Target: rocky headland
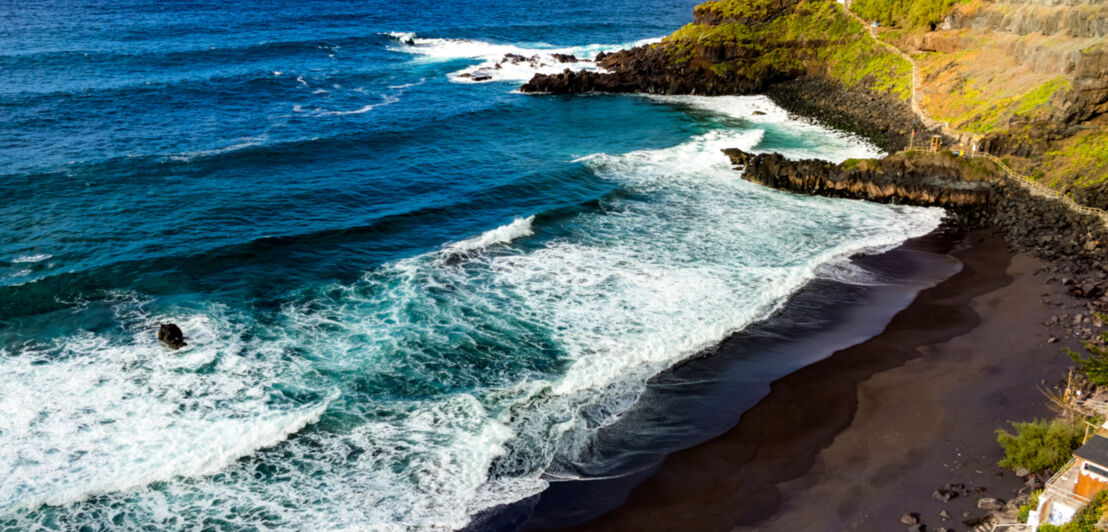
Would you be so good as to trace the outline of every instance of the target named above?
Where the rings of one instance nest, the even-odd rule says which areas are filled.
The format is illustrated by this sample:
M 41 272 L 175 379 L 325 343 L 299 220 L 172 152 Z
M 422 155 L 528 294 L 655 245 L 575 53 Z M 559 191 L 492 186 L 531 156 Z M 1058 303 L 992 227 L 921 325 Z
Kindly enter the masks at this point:
M 951 214 L 947 223 L 969 229 L 990 227 L 1002 235 L 1012 251 L 1027 252 L 1049 261 L 1048 281 L 1062 283 L 1073 296 L 1087 300 L 1089 314 L 1108 310 L 1108 228 L 1098 216 L 1076 212 L 1059 200 L 1036 195 L 1003 176 L 996 163 L 988 159 L 956 157 L 949 152 L 900 152 L 881 159 L 854 159 L 838 164 L 817 160 L 790 160 L 776 153 L 751 154 L 737 149 L 725 149 L 725 153 L 745 180 L 767 187 L 795 193 L 908 205 L 944 207 Z M 1076 329 L 1076 336 L 1086 340 L 1095 339 L 1095 331 L 1088 327 Z

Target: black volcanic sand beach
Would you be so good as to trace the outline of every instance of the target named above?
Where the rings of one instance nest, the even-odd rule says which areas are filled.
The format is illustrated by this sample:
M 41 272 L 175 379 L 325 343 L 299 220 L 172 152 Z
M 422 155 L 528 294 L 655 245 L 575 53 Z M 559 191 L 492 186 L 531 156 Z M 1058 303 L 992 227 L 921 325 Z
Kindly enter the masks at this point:
M 813 453 L 823 448 L 850 420 L 856 408 L 855 385 L 867 375 L 902 364 L 914 355 L 901 352 L 866 358 L 851 366 L 823 359 L 854 359 L 847 347 L 871 344 L 896 315 L 887 334 L 909 325 L 935 330 L 938 338 L 948 338 L 972 329 L 977 321 L 973 311 L 941 308 L 940 319 L 908 318 L 939 303 L 935 298 L 951 289 L 968 298 L 1011 282 L 1002 269 L 1009 257 L 998 239 L 976 242 L 987 234 L 971 237 L 943 229 L 881 254 L 856 256 L 852 262 L 871 274 L 869 279 L 848 271 L 822 275 L 796 294 L 774 316 L 728 338 L 716 348 L 653 378 L 639 402 L 616 424 L 600 429 L 590 462 L 561 467 L 564 476 L 550 476 L 551 488 L 537 497 L 481 514 L 471 523 L 470 530 L 561 529 L 575 525 L 656 529 L 683 529 L 686 519 L 676 512 L 677 522 L 640 506 L 688 510 L 699 528 L 718 529 L 774 514 L 779 497 L 747 493 L 769 490 L 780 478 L 770 475 L 760 481 L 742 468 L 760 439 L 751 429 L 766 430 L 765 424 L 750 425 L 781 400 L 798 410 L 781 419 L 791 438 L 804 443 L 808 454 L 798 453 L 783 479 L 795 477 L 811 465 Z M 734 451 L 734 462 L 705 464 L 712 475 L 680 470 L 687 459 L 694 465 L 700 452 L 729 441 L 743 441 Z M 825 404 L 818 408 L 798 402 L 791 386 L 804 387 L 810 378 L 826 374 L 833 385 L 811 382 Z M 728 491 L 737 489 L 736 496 L 752 502 L 744 510 L 727 498 Z M 977 259 L 982 254 L 993 259 L 988 270 Z M 723 488 L 713 497 L 701 498 L 715 486 Z M 850 375 L 836 375 L 833 370 L 842 367 Z M 640 521 L 632 517 L 640 512 L 647 519 Z M 803 401 L 818 400 L 809 393 Z M 704 522 L 705 515 L 719 516 Z M 811 412 L 806 420 L 797 415 Z
M 963 530 L 963 520 L 985 515 L 975 507 L 978 497 L 1012 498 L 1023 481 L 995 466 L 1002 454 L 993 432 L 1010 421 L 1050 416 L 1040 389 L 1063 375 L 1070 362 L 1061 349 L 1067 342 L 1047 344 L 1051 331 L 1042 324 L 1060 310 L 1041 301 L 1045 295 L 1053 302 L 1072 302 L 1057 284 L 1045 285 L 1036 271 L 1044 264 L 1028 255 L 1012 255 L 1002 240 L 983 230 L 959 237 L 937 233 L 884 254 L 857 259 L 882 266 L 912 270 L 928 263 L 935 268 L 934 254 L 947 245 L 962 267 L 958 273 L 897 307 L 894 291 L 865 289 L 852 304 L 839 297 L 852 292 L 850 288 L 823 302 L 828 286 L 809 286 L 773 319 L 729 339 L 707 357 L 695 359 L 659 377 L 623 427 L 613 426 L 607 442 L 630 444 L 629 454 L 647 454 L 657 435 L 645 421 L 661 424 L 657 431 L 703 424 L 705 419 L 715 419 L 717 431 L 729 416 L 741 415 L 738 424 L 707 442 L 667 455 L 663 445 L 637 474 L 617 475 L 615 479 L 555 482 L 534 503 L 532 518 L 501 511 L 498 519 L 475 521 L 476 528 L 514 528 L 509 522 L 531 529 L 614 530 L 903 530 L 897 519 L 905 512 L 919 513 L 927 526 Z M 767 355 L 763 348 L 773 350 L 789 373 L 773 381 L 768 395 L 763 395 L 757 379 L 773 372 L 755 361 Z M 929 495 L 948 482 L 964 483 L 978 493 L 943 503 Z M 819 345 L 838 345 L 832 355 L 800 368 L 805 355 L 819 359 Z M 821 309 L 827 320 L 796 321 Z M 876 319 L 879 326 L 869 333 L 857 324 Z M 891 319 L 880 319 L 881 309 L 900 308 Z M 734 387 L 732 392 L 703 391 L 713 387 Z M 761 375 L 735 377 L 760 367 Z M 737 399 L 729 405 L 718 402 L 729 394 Z M 688 395 L 687 404 L 670 395 Z

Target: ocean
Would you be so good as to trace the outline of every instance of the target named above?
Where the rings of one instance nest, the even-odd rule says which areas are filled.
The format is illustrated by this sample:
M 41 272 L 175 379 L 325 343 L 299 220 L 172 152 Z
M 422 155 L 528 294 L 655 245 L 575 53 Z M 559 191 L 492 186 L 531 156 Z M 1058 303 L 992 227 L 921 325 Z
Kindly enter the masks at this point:
M 524 95 L 515 90 L 535 73 L 594 68 L 592 56 L 661 38 L 690 20 L 694 1 L 476 2 L 470 0 L 93 2 L 49 0 L 7 5 L 0 24 L 0 247 L 0 530 L 446 530 L 464 528 L 479 512 L 540 495 L 553 481 L 583 477 L 581 464 L 597 465 L 597 435 L 640 402 L 650 379 L 770 316 L 816 278 L 856 285 L 882 281 L 851 256 L 888 249 L 938 228 L 943 211 L 789 195 L 743 182 L 719 150 L 730 147 L 836 161 L 882 153 L 866 140 L 790 116 L 764 96 Z M 157 342 L 158 324 L 178 323 L 190 345 L 174 352 Z

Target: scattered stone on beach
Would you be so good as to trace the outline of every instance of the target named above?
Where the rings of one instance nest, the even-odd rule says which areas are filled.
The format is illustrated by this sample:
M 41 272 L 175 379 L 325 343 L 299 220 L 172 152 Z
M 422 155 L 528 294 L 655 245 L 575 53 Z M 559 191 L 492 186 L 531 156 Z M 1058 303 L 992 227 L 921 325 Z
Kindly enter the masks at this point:
M 899 520 L 900 523 L 906 525 L 914 525 L 920 522 L 919 521 L 918 514 L 914 513 L 904 513 Z
M 969 494 L 969 491 L 964 484 L 958 483 L 948 483 L 941 488 L 936 490 L 932 493 L 932 497 L 943 502 L 947 502 L 959 496 L 965 496 Z
M 973 528 L 985 523 L 988 519 L 988 516 L 982 516 L 978 517 L 971 517 L 963 520 L 963 525 Z M 968 512 L 965 514 L 968 515 Z
M 1060 340 L 1057 337 L 1053 336 L 1052 336 L 1048 338 L 1047 342 L 1051 344 L 1056 343 Z M 1026 476 L 1024 475 L 1017 475 L 1020 476 Z
M 188 345 L 184 338 L 183 333 L 177 325 L 172 323 L 161 324 L 158 333 L 158 340 L 170 348 L 175 350 Z
M 1004 506 L 1003 502 L 995 498 L 989 497 L 985 497 L 977 500 L 977 508 L 984 510 L 1001 510 Z
M 957 497 L 959 495 L 957 493 L 944 489 L 935 490 L 932 494 L 932 497 L 943 502 L 948 502 L 952 499 Z
M 923 532 L 926 530 L 926 526 L 922 524 L 914 524 L 908 528 L 908 532 Z
M 1016 470 L 1016 476 L 1021 478 L 1029 476 L 1031 472 L 1028 468 L 1022 467 Z M 1047 340 L 1051 343 L 1057 342 L 1057 338 L 1051 337 L 1053 341 Z
M 948 511 L 944 509 L 939 512 L 939 515 L 943 521 L 950 519 L 950 515 Z

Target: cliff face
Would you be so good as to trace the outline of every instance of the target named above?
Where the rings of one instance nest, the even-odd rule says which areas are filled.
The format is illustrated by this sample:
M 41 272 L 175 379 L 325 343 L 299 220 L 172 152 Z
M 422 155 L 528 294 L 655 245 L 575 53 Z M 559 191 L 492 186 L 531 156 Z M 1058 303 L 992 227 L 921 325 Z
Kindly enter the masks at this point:
M 988 205 L 993 193 L 993 184 L 983 180 L 967 180 L 965 166 L 942 154 L 921 153 L 903 154 L 881 160 L 848 161 L 840 165 L 817 160 L 791 161 L 776 153 L 753 155 L 737 149 L 728 149 L 723 151 L 730 158 L 736 169 L 743 171 L 742 179 L 775 189 L 811 195 L 868 200 L 876 202 L 922 206 L 938 206 L 957 211 Z M 982 164 L 992 164 L 984 160 Z

